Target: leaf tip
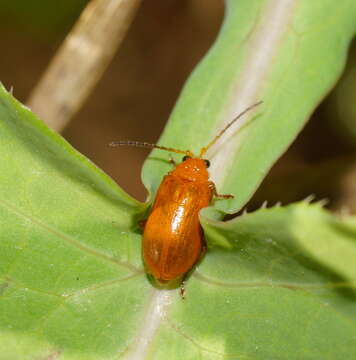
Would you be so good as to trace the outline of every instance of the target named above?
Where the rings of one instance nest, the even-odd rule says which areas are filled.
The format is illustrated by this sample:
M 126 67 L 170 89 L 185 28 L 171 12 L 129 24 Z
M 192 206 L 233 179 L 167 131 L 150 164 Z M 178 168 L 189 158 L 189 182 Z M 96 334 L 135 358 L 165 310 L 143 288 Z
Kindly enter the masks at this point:
M 268 202 L 266 199 L 262 204 L 260 209 L 266 209 L 268 204 Z
M 306 197 L 306 198 L 301 201 L 308 204 L 309 204 L 314 200 L 316 196 L 314 195 L 316 194 L 310 194 L 310 195 Z
M 4 84 L 0 81 L 0 89 L 10 95 L 13 96 L 13 91 L 14 89 L 12 85 L 11 85 L 9 90 L 7 90 Z
M 325 198 L 323 199 L 321 199 L 316 202 L 316 204 L 320 206 L 320 207 L 324 207 L 329 203 L 329 199 Z

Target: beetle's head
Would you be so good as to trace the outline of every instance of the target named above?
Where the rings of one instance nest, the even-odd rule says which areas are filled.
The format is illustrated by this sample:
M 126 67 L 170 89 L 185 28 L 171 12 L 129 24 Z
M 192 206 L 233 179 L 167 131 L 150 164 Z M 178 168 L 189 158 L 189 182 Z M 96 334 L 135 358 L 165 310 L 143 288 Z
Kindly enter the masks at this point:
M 208 181 L 209 175 L 207 169 L 210 165 L 209 160 L 201 159 L 202 158 L 187 156 L 186 154 L 183 158 L 181 163 L 177 165 L 174 171 L 175 175 L 176 175 L 191 181 Z

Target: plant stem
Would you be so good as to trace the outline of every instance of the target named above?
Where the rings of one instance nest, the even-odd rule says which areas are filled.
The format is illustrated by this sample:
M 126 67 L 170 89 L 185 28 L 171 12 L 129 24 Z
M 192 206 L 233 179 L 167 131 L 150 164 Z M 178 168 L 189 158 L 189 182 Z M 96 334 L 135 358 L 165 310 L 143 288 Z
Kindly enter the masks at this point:
M 40 81 L 31 94 L 27 102 L 28 106 L 54 130 L 61 131 L 69 122 L 83 104 L 109 64 L 125 35 L 142 0 L 92 0 L 84 10 L 74 27 L 68 35 L 55 55 Z

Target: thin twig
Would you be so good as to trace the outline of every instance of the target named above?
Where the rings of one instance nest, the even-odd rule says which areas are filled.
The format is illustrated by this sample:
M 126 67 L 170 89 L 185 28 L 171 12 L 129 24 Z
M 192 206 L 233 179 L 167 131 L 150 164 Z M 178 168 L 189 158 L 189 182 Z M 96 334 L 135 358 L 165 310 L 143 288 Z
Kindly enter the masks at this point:
M 27 103 L 29 107 L 51 127 L 58 131 L 62 130 L 80 108 L 106 69 L 124 37 L 133 19 L 141 0 L 92 0 L 86 7 L 72 30 L 68 35 L 45 72 L 42 78 L 30 96 Z

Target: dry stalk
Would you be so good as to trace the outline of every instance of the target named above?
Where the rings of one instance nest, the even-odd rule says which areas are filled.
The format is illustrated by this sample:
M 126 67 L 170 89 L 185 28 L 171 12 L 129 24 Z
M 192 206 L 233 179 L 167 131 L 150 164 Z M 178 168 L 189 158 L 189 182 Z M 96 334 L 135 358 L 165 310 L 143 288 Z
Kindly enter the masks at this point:
M 40 81 L 31 94 L 27 102 L 28 106 L 54 130 L 61 131 L 81 107 L 109 64 L 123 39 L 142 0 L 92 0 L 83 11 L 77 22 L 55 55 Z

